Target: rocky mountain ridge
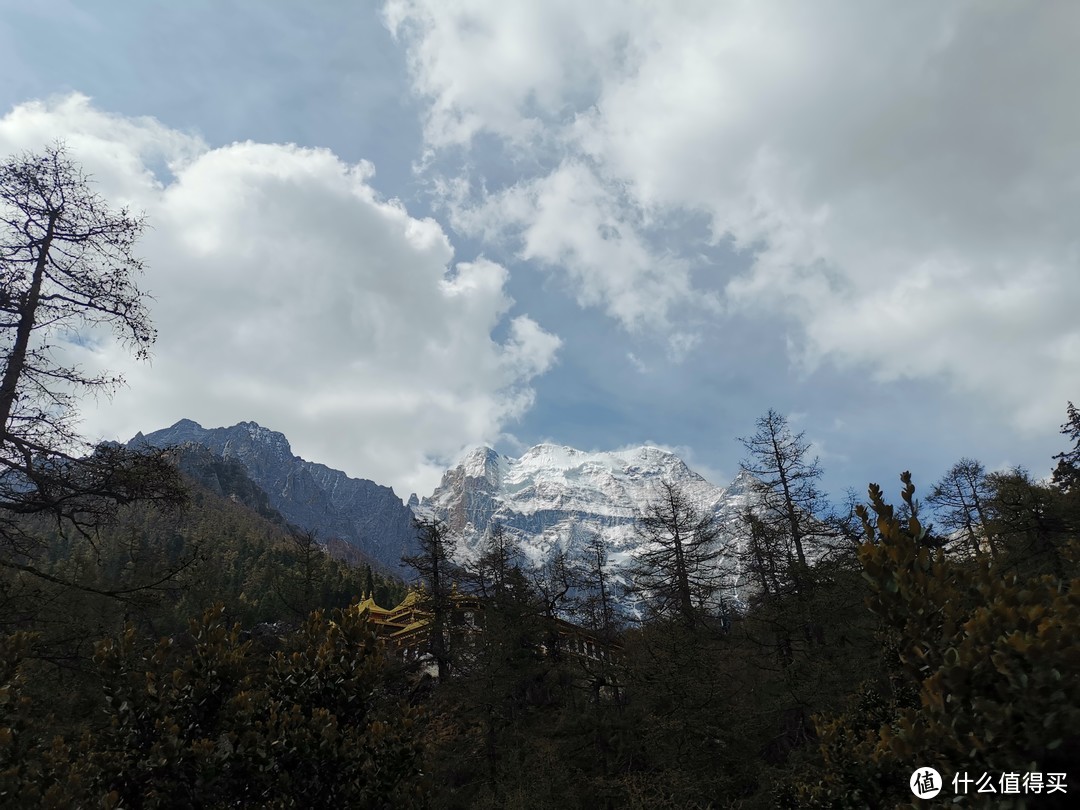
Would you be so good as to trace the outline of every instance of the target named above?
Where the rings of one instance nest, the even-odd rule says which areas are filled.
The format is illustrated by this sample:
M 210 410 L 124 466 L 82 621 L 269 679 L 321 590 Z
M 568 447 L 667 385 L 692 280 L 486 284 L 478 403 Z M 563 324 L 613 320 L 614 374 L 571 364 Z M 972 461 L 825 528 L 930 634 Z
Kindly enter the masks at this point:
M 411 512 L 391 489 L 368 480 L 351 478 L 343 472 L 295 456 L 285 435 L 252 422 L 242 422 L 231 427 L 205 428 L 191 420 L 183 419 L 170 427 L 147 434 L 138 433 L 127 446 L 171 447 L 194 443 L 225 459 L 239 462 L 250 477 L 267 495 L 270 505 L 292 524 L 316 532 L 323 543 L 343 541 L 357 548 L 391 573 L 400 574 L 400 557 L 414 550 L 415 538 Z
M 515 539 L 527 564 L 541 565 L 559 548 L 572 563 L 582 561 L 588 540 L 599 535 L 608 549 L 608 564 L 613 575 L 637 551 L 642 542 L 634 526 L 640 513 L 658 498 L 662 482 L 676 483 L 699 509 L 712 512 L 723 526 L 734 526 L 736 515 L 750 496 L 751 482 L 742 474 L 725 489 L 708 482 L 671 451 L 651 445 L 606 452 L 588 452 L 549 443 L 537 445 L 516 458 L 502 455 L 489 447 L 474 447 L 446 472 L 432 494 L 420 500 L 414 494 L 406 505 L 391 489 L 295 456 L 285 435 L 251 422 L 209 429 L 185 418 L 169 428 L 134 437 L 127 445 L 176 446 L 194 444 L 241 467 L 266 494 L 269 505 L 295 526 L 316 531 L 323 543 L 345 543 L 378 562 L 389 572 L 402 575 L 401 556 L 415 551 L 414 514 L 432 515 L 445 521 L 458 540 L 458 556 L 463 562 L 476 555 L 489 528 L 497 522 Z M 734 531 L 726 542 L 737 543 Z

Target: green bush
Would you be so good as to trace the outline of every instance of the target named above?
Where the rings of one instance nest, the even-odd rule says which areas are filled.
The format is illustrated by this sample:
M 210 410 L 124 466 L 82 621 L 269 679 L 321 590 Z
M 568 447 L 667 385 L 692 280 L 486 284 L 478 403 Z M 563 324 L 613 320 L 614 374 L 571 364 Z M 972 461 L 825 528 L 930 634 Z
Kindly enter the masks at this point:
M 285 648 L 272 653 L 242 638 L 239 626 L 228 627 L 220 605 L 192 622 L 187 638 L 162 640 L 150 650 L 140 650 L 134 629 L 99 644 L 95 659 L 101 670 L 108 723 L 104 730 L 86 733 L 76 746 L 59 739 L 50 744 L 34 737 L 24 721 L 25 699 L 20 697 L 19 655 L 27 640 L 18 636 L 7 640 L 0 689 L 0 795 L 3 806 L 139 808 L 294 807 L 407 808 L 424 804 L 416 711 L 392 698 L 385 686 L 385 654 L 363 619 L 354 611 L 314 612 L 298 632 L 282 640 Z
M 1080 754 L 1080 648 L 1074 643 L 1080 628 L 1080 580 L 1044 575 L 1023 579 L 1003 571 L 988 557 L 963 562 L 948 559 L 920 523 L 910 475 L 905 472 L 903 497 L 912 517 L 902 522 L 874 484 L 870 489 L 871 509 L 861 512 L 867 536 L 858 553 L 872 591 L 870 607 L 890 628 L 894 659 L 892 681 L 886 696 L 868 685 L 843 716 L 817 719 L 824 773 L 799 783 L 793 795 L 802 806 L 891 806 L 912 799 L 905 782 L 916 766 L 934 766 L 949 783 L 954 773 L 1067 772 Z M 1075 540 L 1068 548 L 1074 572 L 1077 548 Z

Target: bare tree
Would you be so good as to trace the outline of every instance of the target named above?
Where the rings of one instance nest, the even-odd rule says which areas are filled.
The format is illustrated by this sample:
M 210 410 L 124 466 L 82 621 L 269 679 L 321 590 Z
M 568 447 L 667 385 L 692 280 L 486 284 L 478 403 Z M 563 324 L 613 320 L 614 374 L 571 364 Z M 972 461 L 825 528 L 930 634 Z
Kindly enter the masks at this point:
M 614 634 L 616 622 L 611 577 L 607 569 L 608 563 L 607 546 L 603 537 L 599 532 L 592 532 L 585 543 L 585 567 L 582 577 L 584 586 L 589 592 L 583 601 L 583 607 L 591 628 L 597 631 L 602 641 L 609 642 Z
M 987 503 L 992 494 L 983 465 L 974 459 L 962 458 L 936 483 L 925 501 L 934 509 L 939 528 L 950 534 L 959 533 L 975 554 L 980 553 L 982 539 L 989 541 Z
M 720 564 L 723 551 L 720 541 L 721 530 L 713 512 L 699 509 L 677 485 L 666 481 L 661 483 L 658 500 L 648 506 L 638 520 L 637 527 L 644 548 L 627 567 L 626 572 L 631 582 L 631 592 L 641 597 L 654 615 L 666 618 L 677 618 L 689 626 L 698 625 L 702 618 L 720 607 L 716 602 L 723 580 Z
M 756 514 L 751 506 L 747 505 L 739 511 L 738 525 L 742 531 L 742 549 L 740 555 L 742 566 L 753 582 L 760 590 L 760 597 L 765 600 L 784 592 L 789 579 L 788 572 L 788 555 L 784 546 L 785 539 Z
M 756 422 L 757 431 L 752 437 L 739 439 L 749 455 L 741 463 L 741 469 L 755 477 L 759 499 L 753 512 L 770 532 L 784 532 L 789 549 L 798 565 L 795 580 L 799 579 L 798 571 L 804 571 L 807 565 L 806 542 L 824 528 L 817 516 L 823 512 L 824 500 L 816 484 L 822 473 L 818 460 L 809 458 L 810 445 L 803 433 L 793 434 L 786 417 L 771 409 Z
M 558 619 L 563 613 L 572 612 L 573 593 L 580 584 L 580 578 L 568 559 L 565 550 L 557 544 L 540 566 L 530 572 L 530 582 L 541 603 L 544 615 L 550 620 Z
M 520 567 L 521 559 L 520 551 L 500 523 L 493 523 L 486 534 L 480 555 L 464 568 L 464 574 L 473 590 L 484 599 L 499 602 L 506 596 L 511 572 Z
M 94 191 L 60 144 L 38 153 L 14 157 L 0 165 L 0 354 L 3 358 L 0 398 L 0 565 L 57 581 L 34 563 L 39 537 L 27 528 L 27 516 L 50 515 L 62 527 L 72 527 L 88 539 L 97 527 L 112 518 L 118 505 L 147 500 L 176 504 L 184 498 L 179 475 L 163 451 L 131 452 L 117 446 L 87 444 L 74 429 L 79 395 L 112 393 L 123 380 L 117 375 L 89 372 L 63 358 L 71 346 L 93 340 L 98 330 L 108 328 L 143 360 L 156 336 L 145 305 L 147 296 L 134 284 L 143 267 L 132 251 L 144 223 L 126 210 L 113 211 Z M 120 596 L 121 592 L 97 591 Z

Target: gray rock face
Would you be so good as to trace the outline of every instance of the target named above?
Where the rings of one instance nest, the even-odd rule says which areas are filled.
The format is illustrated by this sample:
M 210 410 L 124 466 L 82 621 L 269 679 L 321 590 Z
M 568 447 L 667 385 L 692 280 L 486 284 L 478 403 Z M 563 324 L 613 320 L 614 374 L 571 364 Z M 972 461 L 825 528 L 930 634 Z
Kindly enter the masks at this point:
M 400 574 L 401 555 L 414 552 L 415 538 L 411 510 L 388 488 L 367 480 L 350 478 L 346 473 L 294 456 L 286 436 L 251 422 L 242 422 L 231 427 L 204 428 L 194 421 L 185 419 L 168 428 L 145 435 L 140 433 L 128 443 L 129 448 L 145 444 L 156 447 L 171 447 L 191 443 L 197 444 L 226 459 L 240 463 L 250 477 L 267 495 L 270 505 L 291 523 L 302 528 L 316 531 L 323 542 L 342 540 L 359 549 L 393 573 Z
M 251 478 L 242 464 L 233 459 L 225 459 L 203 446 L 193 442 L 187 442 L 177 446 L 175 458 L 179 469 L 190 478 L 214 494 L 242 504 L 272 523 L 284 526 L 287 522 L 279 512 L 271 506 L 268 496 Z M 139 438 L 145 445 L 145 438 L 140 434 Z

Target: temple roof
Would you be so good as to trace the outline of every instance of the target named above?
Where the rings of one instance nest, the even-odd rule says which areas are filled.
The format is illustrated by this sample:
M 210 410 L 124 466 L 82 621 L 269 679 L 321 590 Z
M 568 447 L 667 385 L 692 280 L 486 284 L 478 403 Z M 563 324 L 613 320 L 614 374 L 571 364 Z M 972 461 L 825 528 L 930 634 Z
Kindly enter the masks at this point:
M 356 609 L 358 612 L 362 612 L 366 611 L 373 614 L 389 614 L 391 611 L 381 607 L 376 604 L 373 598 L 369 596 L 357 605 Z

